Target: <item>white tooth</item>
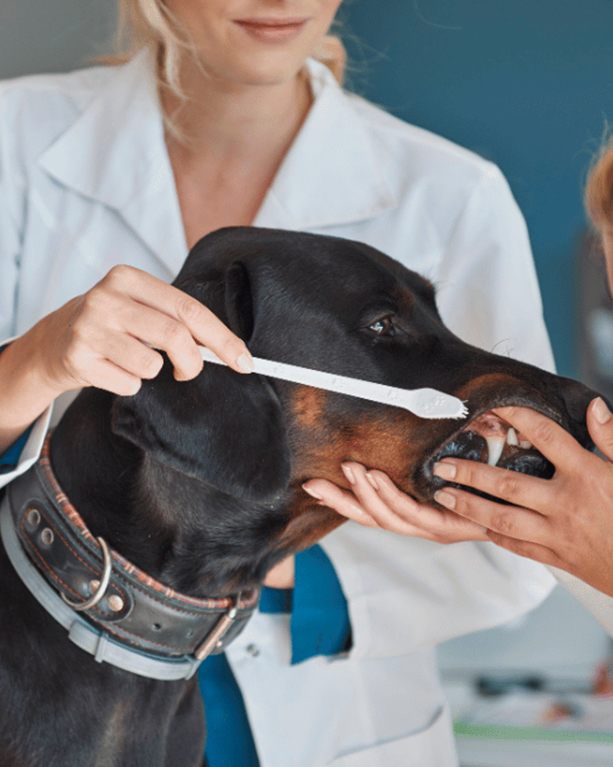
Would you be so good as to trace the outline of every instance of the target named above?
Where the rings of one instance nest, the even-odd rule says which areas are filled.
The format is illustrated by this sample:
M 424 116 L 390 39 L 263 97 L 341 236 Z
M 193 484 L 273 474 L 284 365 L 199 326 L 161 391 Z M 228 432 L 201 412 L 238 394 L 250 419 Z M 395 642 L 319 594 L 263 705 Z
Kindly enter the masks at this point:
M 519 443 L 520 448 L 527 450 L 528 449 L 532 448 L 532 443 L 526 440 L 520 440 Z
M 514 446 L 518 446 L 519 444 L 517 434 L 513 427 L 509 427 L 506 438 L 507 444 Z
M 498 462 L 502 454 L 505 442 L 497 437 L 490 437 L 486 439 L 488 447 L 488 459 L 487 463 L 492 466 L 495 466 Z

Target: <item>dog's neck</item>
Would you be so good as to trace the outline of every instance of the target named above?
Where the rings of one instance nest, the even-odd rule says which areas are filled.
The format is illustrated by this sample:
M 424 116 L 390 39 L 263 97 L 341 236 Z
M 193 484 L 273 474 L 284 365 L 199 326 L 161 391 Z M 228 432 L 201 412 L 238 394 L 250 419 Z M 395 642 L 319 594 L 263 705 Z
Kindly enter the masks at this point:
M 69 409 L 55 431 L 51 444 L 51 462 L 59 483 L 94 535 L 104 537 L 109 545 L 150 575 L 183 593 L 198 597 L 222 597 L 259 584 L 270 566 L 285 555 L 269 543 L 285 526 L 281 499 L 278 507 L 250 508 L 200 481 L 162 464 L 111 431 L 109 418 L 114 396 L 91 388 L 84 391 Z

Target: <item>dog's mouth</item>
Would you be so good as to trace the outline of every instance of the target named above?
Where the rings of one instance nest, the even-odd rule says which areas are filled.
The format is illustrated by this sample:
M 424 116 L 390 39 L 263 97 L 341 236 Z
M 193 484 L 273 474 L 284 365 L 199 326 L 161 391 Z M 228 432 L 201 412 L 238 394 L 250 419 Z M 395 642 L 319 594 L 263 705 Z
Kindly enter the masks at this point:
M 518 432 L 506 421 L 490 410 L 476 417 L 448 440 L 427 463 L 427 474 L 435 483 L 437 478 L 432 476 L 432 467 L 444 457 L 455 457 L 483 463 L 543 478 L 550 478 L 556 469 L 531 443 L 525 436 Z

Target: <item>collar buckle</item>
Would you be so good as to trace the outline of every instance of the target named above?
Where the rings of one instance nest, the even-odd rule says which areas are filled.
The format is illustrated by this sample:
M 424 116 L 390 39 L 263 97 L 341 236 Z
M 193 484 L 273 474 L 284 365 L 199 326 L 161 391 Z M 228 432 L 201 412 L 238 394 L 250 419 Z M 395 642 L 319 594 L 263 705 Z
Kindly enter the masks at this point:
M 237 609 L 240 599 L 240 592 L 234 604 L 225 615 L 221 617 L 212 630 L 203 641 L 195 650 L 194 657 L 199 661 L 203 660 L 214 651 L 220 652 L 224 645 L 223 640 L 228 630 L 235 620 L 237 615 Z

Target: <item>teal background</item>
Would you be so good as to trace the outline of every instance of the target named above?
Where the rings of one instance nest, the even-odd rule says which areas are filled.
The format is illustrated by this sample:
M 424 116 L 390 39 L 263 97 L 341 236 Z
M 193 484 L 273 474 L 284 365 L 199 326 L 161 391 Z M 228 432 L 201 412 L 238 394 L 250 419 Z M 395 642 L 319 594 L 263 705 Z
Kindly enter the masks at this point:
M 345 38 L 352 60 L 350 83 L 354 89 L 401 118 L 442 135 L 495 161 L 502 169 L 527 220 L 543 295 L 545 314 L 559 370 L 566 375 L 577 375 L 576 254 L 578 239 L 585 223 L 581 197 L 587 166 L 603 135 L 607 118 L 613 119 L 613 4 L 608 0 L 382 0 L 347 0 L 342 12 Z M 521 311 L 521 295 L 517 296 L 517 308 Z

